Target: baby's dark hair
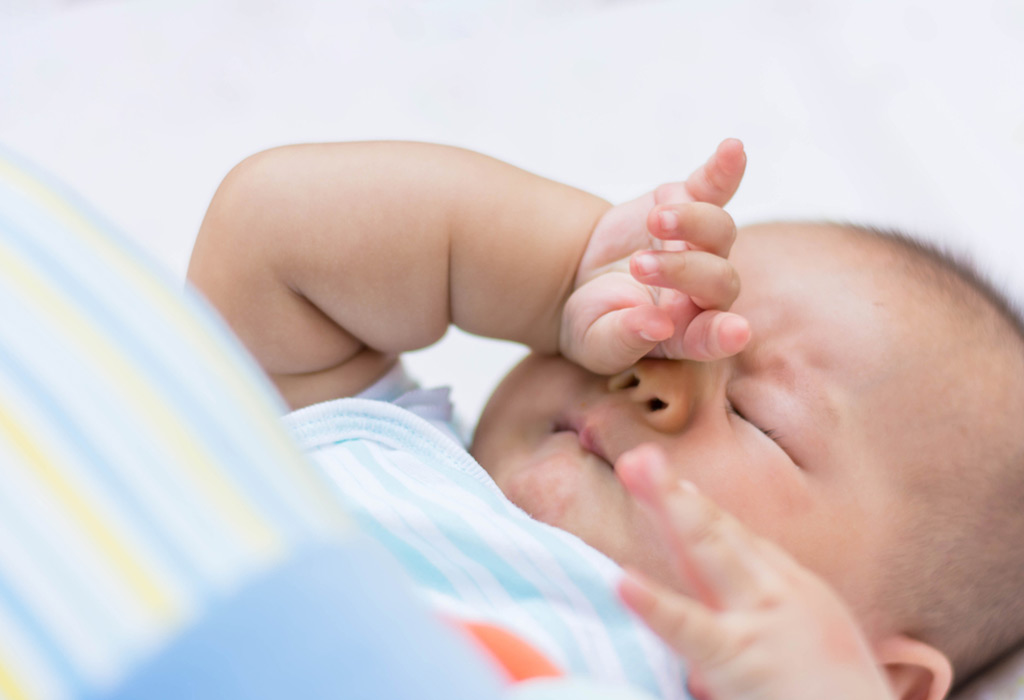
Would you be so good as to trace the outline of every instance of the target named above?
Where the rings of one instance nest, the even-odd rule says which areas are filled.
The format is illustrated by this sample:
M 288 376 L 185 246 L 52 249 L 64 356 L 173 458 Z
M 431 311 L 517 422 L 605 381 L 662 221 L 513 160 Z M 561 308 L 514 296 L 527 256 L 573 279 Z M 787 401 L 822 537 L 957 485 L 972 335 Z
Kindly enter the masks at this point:
M 830 224 L 884 251 L 884 274 L 905 274 L 925 295 L 930 307 L 940 307 L 958 333 L 966 333 L 963 342 L 979 345 L 984 357 L 996 366 L 1003 383 L 985 414 L 958 425 L 935 425 L 936 434 L 948 434 L 969 449 L 951 451 L 971 458 L 950 457 L 951 464 L 935 465 L 935 474 L 952 478 L 929 479 L 927 484 L 915 484 L 912 498 L 924 507 L 914 508 L 887 568 L 884 606 L 902 625 L 902 631 L 945 652 L 953 664 L 957 688 L 1024 643 L 1024 392 L 1024 314 L 1009 296 L 984 277 L 967 256 L 894 230 L 847 224 Z M 957 401 L 959 390 L 970 391 L 976 365 L 951 355 L 946 361 L 957 364 L 958 387 L 944 387 L 950 402 Z

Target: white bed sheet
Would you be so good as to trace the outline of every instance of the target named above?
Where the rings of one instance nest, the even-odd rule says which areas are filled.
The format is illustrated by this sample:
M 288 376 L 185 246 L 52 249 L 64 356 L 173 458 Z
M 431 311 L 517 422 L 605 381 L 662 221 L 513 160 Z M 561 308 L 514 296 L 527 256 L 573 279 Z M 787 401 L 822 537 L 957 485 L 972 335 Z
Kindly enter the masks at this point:
M 748 176 L 731 210 L 740 223 L 779 217 L 831 217 L 894 225 L 971 249 L 997 277 L 1024 299 L 1024 277 L 1015 273 L 1024 259 L 1024 94 L 1018 79 L 1024 60 L 1024 6 L 1014 0 L 981 0 L 977 3 L 897 1 L 851 3 L 802 0 L 695 2 L 377 0 L 262 2 L 248 0 L 60 1 L 0 0 L 0 142 L 43 164 L 72 185 L 179 275 L 183 275 L 194 236 L 217 182 L 236 161 L 264 147 L 299 141 L 392 138 L 438 141 L 473 148 L 617 200 L 688 172 L 725 135 L 743 138 L 750 156 Z M 455 398 L 470 418 L 478 412 L 495 380 L 517 355 L 516 350 L 459 336 L 413 359 L 412 370 L 455 386 Z M 480 359 L 477 374 L 462 375 L 465 364 L 449 361 L 466 347 Z

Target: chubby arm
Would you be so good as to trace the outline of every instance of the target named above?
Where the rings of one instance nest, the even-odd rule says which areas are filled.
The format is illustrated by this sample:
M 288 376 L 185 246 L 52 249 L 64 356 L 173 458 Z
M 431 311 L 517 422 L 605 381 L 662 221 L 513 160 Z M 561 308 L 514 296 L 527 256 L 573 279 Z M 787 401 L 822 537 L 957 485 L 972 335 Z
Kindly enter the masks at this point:
M 475 334 L 517 341 L 541 352 L 557 352 L 562 308 L 573 289 L 576 272 L 593 228 L 610 206 L 602 199 L 482 155 L 451 147 L 414 143 L 372 142 L 288 146 L 253 155 L 231 171 L 217 191 L 200 229 L 187 277 L 208 297 L 276 383 L 292 408 L 359 392 L 386 371 L 400 352 L 425 347 L 441 337 L 451 322 Z

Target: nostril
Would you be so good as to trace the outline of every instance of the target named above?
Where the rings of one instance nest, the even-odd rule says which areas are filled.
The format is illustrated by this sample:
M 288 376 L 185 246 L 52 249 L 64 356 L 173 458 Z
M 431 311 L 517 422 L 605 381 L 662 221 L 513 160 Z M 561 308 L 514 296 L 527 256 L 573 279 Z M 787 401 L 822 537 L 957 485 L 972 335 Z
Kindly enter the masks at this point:
M 648 403 L 649 408 L 652 412 L 661 410 L 667 407 L 667 404 L 661 400 L 657 398 L 652 398 Z

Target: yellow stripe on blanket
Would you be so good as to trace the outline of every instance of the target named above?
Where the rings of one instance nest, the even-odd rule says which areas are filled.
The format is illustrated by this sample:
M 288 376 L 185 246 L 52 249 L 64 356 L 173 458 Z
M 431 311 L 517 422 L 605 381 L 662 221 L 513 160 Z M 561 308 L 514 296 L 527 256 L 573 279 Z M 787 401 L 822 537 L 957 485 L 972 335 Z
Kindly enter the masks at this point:
M 39 317 L 50 319 L 52 326 L 66 337 L 66 346 L 88 357 L 93 366 L 102 370 L 111 389 L 122 395 L 123 405 L 136 407 L 150 432 L 194 485 L 197 493 L 205 497 L 206 503 L 197 505 L 219 515 L 251 553 L 264 563 L 278 559 L 284 551 L 284 545 L 278 532 L 239 494 L 239 490 L 227 479 L 215 458 L 199 448 L 200 441 L 183 422 L 181 416 L 171 409 L 154 390 L 152 383 L 134 367 L 122 349 L 84 320 L 68 303 L 66 298 L 56 293 L 15 258 L 8 249 L 0 246 L 0 274 L 10 280 L 22 294 L 26 305 L 37 308 Z
M 23 463 L 29 466 L 51 494 L 54 501 L 60 504 L 105 557 L 109 564 L 154 617 L 164 623 L 178 620 L 182 614 L 169 591 L 143 569 L 124 541 L 106 521 L 103 516 L 77 495 L 65 480 L 61 478 L 61 472 L 42 446 L 30 438 L 26 429 L 0 404 L 0 432 L 23 458 Z
M 320 483 L 294 467 L 302 464 L 301 458 L 278 424 L 279 416 L 268 410 L 267 392 L 274 391 L 268 382 L 261 392 L 252 383 L 253 377 L 239 371 L 237 357 L 225 351 L 212 332 L 196 322 L 200 317 L 195 310 L 182 303 L 181 295 L 139 263 L 138 259 L 87 215 L 19 166 L 6 160 L 0 152 L 0 182 L 16 189 L 39 209 L 53 217 L 55 223 L 82 239 L 116 277 L 120 276 L 143 296 L 163 322 L 211 367 L 216 369 L 218 377 L 230 394 L 227 398 L 252 424 L 265 426 L 262 439 L 279 469 L 289 469 L 290 487 L 297 490 L 296 514 L 319 531 L 333 534 L 351 532 L 351 523 L 339 510 L 335 501 L 320 488 Z M 257 538 L 276 553 L 281 545 L 266 536 L 266 528 L 257 527 L 253 530 L 263 532 Z M 281 474 L 264 474 L 263 478 L 278 478 Z M 249 519 L 239 513 L 235 519 Z M 290 498 L 283 491 L 281 498 Z M 279 408 L 286 410 L 282 400 Z
M 30 700 L 32 696 L 29 693 L 24 683 L 20 682 L 12 669 L 5 665 L 3 658 L 0 658 L 0 697 L 10 700 Z

